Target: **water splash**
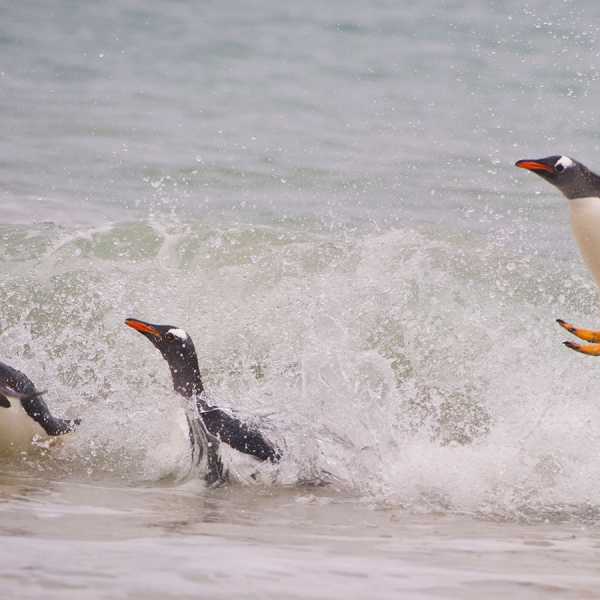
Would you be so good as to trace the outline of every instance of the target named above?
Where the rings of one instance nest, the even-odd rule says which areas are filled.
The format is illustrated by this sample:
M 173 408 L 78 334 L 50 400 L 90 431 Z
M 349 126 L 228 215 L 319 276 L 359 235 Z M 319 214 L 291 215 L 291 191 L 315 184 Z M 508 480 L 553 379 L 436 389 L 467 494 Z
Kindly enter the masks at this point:
M 579 271 L 549 268 L 549 256 L 539 255 L 523 240 L 509 251 L 501 234 L 490 240 L 473 233 L 458 235 L 431 229 L 362 230 L 342 228 L 331 230 L 301 221 L 269 226 L 210 227 L 200 222 L 166 219 L 81 230 L 44 225 L 35 230 L 5 229 L 2 246 L 9 276 L 0 284 L 0 305 L 3 357 L 49 389 L 48 401 L 58 414 L 81 415 L 85 422 L 67 458 L 93 477 L 104 474 L 132 481 L 156 480 L 182 472 L 189 459 L 181 413 L 171 389 L 167 367 L 155 351 L 121 324 L 126 315 L 182 326 L 193 336 L 205 379 L 215 401 L 256 419 L 287 451 L 279 479 L 288 484 L 327 472 L 339 484 L 366 496 L 428 510 L 433 507 L 514 515 L 545 507 L 593 505 L 600 489 L 593 476 L 600 446 L 593 362 L 567 353 L 560 345 L 563 333 L 552 325 L 558 315 L 593 323 L 596 292 Z

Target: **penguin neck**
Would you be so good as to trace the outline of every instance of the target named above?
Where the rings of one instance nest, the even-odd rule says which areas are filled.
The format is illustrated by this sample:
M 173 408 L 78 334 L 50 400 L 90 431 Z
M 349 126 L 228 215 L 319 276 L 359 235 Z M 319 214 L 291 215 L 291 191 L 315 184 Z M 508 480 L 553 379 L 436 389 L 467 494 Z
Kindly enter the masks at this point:
M 596 197 L 600 196 L 600 176 L 592 171 L 586 168 L 586 186 L 584 192 L 588 192 L 588 197 Z
M 584 260 L 588 267 L 592 272 L 598 286 L 600 286 L 600 197 L 596 196 L 584 197 L 569 200 L 571 218 L 571 222 L 574 234 Z
M 204 389 L 200 374 L 198 362 L 195 352 L 192 352 L 187 355 L 182 357 L 176 361 L 168 361 L 169 366 L 175 391 L 187 398 L 201 395 Z

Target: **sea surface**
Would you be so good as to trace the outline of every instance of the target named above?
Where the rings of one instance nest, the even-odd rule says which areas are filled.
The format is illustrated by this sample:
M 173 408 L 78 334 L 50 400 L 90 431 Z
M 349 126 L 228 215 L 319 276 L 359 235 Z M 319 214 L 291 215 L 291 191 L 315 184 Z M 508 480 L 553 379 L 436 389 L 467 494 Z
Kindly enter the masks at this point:
M 570 234 L 566 200 L 538 177 L 513 167 L 515 160 L 564 153 L 600 170 L 600 3 L 588 1 L 437 1 L 219 2 L 116 0 L 92 2 L 26 0 L 0 3 L 0 359 L 24 371 L 43 389 L 54 414 L 83 419 L 80 429 L 58 446 L 3 460 L 0 470 L 0 593 L 10 599 L 351 598 L 600 598 L 600 362 L 566 350 L 556 317 L 587 326 L 600 326 L 599 295 Z M 215 402 L 256 421 L 285 452 L 281 466 L 252 485 L 242 478 L 213 490 L 189 472 L 189 450 L 180 406 L 163 359 L 142 336 L 123 325 L 127 316 L 185 328 L 195 341 L 206 386 Z

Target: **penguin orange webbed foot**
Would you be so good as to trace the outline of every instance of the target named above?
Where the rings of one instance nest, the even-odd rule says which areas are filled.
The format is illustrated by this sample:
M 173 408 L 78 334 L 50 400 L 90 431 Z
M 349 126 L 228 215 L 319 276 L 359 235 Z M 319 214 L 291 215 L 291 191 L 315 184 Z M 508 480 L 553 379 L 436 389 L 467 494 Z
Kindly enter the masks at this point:
M 600 343 L 600 331 L 595 331 L 576 327 L 569 323 L 568 323 L 561 319 L 557 319 L 557 323 L 562 327 L 577 337 L 585 341 L 590 342 L 595 344 Z
M 584 354 L 592 356 L 600 356 L 600 343 L 583 345 L 568 341 L 562 343 L 569 348 L 578 352 Z
M 557 323 L 566 330 L 577 337 L 589 343 L 584 345 L 569 341 L 562 342 L 565 346 L 575 351 L 592 356 L 600 356 L 600 331 L 595 331 L 579 328 L 561 319 L 557 319 Z

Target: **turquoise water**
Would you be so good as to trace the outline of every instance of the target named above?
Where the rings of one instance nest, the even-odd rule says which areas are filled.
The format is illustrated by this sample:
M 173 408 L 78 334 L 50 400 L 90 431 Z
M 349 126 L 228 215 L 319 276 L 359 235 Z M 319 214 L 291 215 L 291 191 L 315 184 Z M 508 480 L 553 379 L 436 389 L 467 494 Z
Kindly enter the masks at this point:
M 0 485 L 0 531 L 7 556 L 0 577 L 10 597 L 137 597 L 235 594 L 240 597 L 366 597 L 376 589 L 379 597 L 497 597 L 508 592 L 518 597 L 579 596 L 599 590 L 591 565 L 597 556 L 599 417 L 595 362 L 565 350 L 555 317 L 593 326 L 598 316 L 597 292 L 571 237 L 565 200 L 542 181 L 512 166 L 520 158 L 566 153 L 598 170 L 598 4 L 424 2 L 415 7 L 393 2 L 261 3 L 115 2 L 98 4 L 17 2 L 0 8 L 0 261 L 0 359 L 26 371 L 43 390 L 54 413 L 84 419 L 78 434 L 48 456 L 31 455 L 6 465 Z M 126 316 L 184 327 L 195 340 L 205 381 L 215 401 L 256 419 L 286 451 L 274 483 L 209 490 L 180 477 L 189 469 L 186 436 L 164 362 L 145 340 L 122 324 Z M 323 491 L 302 485 L 326 471 L 336 484 Z

